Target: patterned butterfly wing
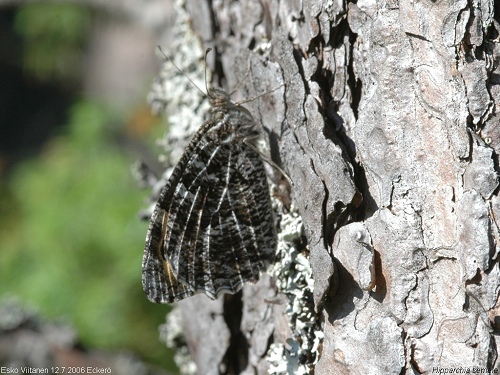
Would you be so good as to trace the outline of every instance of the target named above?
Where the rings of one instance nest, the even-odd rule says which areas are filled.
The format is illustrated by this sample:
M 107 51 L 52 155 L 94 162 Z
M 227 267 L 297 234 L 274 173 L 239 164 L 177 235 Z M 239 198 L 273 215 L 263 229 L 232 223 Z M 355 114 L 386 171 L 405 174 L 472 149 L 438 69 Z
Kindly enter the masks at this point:
M 260 273 L 275 256 L 276 238 L 273 226 L 270 200 L 264 167 L 259 155 L 240 138 L 233 139 L 224 121 L 209 121 L 200 128 L 181 159 L 160 197 L 151 220 L 143 262 L 143 287 L 149 299 L 155 302 L 169 302 L 188 297 L 196 292 L 203 292 L 213 299 L 223 292 L 236 293 L 246 281 L 257 282 Z M 163 280 L 170 284 L 167 288 L 155 280 Z
M 190 208 L 185 201 L 179 212 L 187 213 L 189 217 L 183 215 L 179 223 L 187 223 L 186 228 L 173 224 L 172 238 L 182 238 L 183 242 L 171 243 L 166 249 L 166 255 L 170 260 L 178 278 L 198 291 L 202 291 L 211 298 L 217 298 L 222 292 L 235 293 L 242 288 L 244 282 L 256 282 L 259 278 L 260 273 L 273 260 L 276 246 L 276 239 L 273 225 L 268 222 L 272 215 L 267 183 L 264 167 L 258 154 L 241 141 L 235 144 L 204 148 L 208 153 L 204 159 L 210 158 L 210 162 L 201 170 L 196 168 L 202 164 L 197 161 L 190 166 L 194 169 L 180 180 L 187 189 L 196 199 Z M 202 177 L 194 181 L 188 177 L 194 175 Z
M 204 133 L 209 126 L 207 121 L 195 135 L 173 172 L 168 182 L 163 188 L 150 220 L 142 263 L 142 283 L 144 292 L 149 300 L 156 303 L 172 303 L 194 295 L 194 290 L 186 284 L 179 281 L 172 267 L 170 260 L 166 255 L 165 248 L 170 246 L 172 223 L 174 219 L 171 207 L 175 195 L 179 193 L 179 180 L 185 174 L 185 170 L 197 155 L 197 149 L 201 144 Z

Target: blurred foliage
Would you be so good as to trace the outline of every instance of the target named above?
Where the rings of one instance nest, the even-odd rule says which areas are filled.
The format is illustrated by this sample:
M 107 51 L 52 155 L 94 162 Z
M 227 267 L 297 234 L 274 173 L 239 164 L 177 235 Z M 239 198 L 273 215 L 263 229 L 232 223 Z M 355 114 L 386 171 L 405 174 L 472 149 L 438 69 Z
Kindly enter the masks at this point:
M 94 347 L 123 349 L 132 348 L 144 358 L 157 363 L 168 369 L 175 369 L 170 352 L 159 342 L 157 328 L 164 320 L 168 307 L 149 303 L 143 293 L 141 285 L 141 262 L 147 224 L 139 221 L 137 213 L 144 204 L 145 192 L 140 192 L 131 176 L 130 167 L 134 158 L 128 157 L 117 141 L 116 131 L 106 125 L 118 122 L 97 104 L 81 101 L 73 106 L 70 112 L 70 121 L 64 132 L 51 140 L 38 158 L 21 164 L 8 181 L 0 186 L 0 242 L 0 297 L 15 295 L 40 309 L 42 313 L 52 317 L 65 317 L 74 324 L 84 344 Z
M 62 82 L 69 80 L 73 83 L 78 80 L 81 73 L 82 59 L 82 47 L 85 43 L 88 29 L 91 22 L 91 13 L 89 9 L 76 3 L 57 3 L 39 2 L 22 6 L 15 16 L 15 30 L 23 39 L 25 69 L 39 79 L 46 81 L 56 79 Z
M 127 129 L 115 124 L 123 124 L 123 117 L 113 115 L 98 103 L 81 100 L 72 106 L 67 126 L 43 147 L 43 152 L 35 159 L 17 164 L 9 179 L 0 181 L 0 298 L 14 296 L 51 318 L 64 318 L 77 329 L 79 337 L 85 346 L 92 348 L 133 350 L 147 360 L 174 372 L 173 355 L 159 340 L 157 326 L 163 322 L 169 306 L 152 304 L 145 298 L 141 285 L 141 263 L 147 225 L 138 218 L 138 210 L 144 206 L 146 193 L 139 190 L 130 173 L 130 166 L 137 158 L 128 156 L 125 148 L 151 134 L 147 116 L 141 116 L 135 123 L 127 122 Z M 78 95 L 77 89 L 82 86 L 82 71 L 87 36 L 93 25 L 93 12 L 81 4 L 60 2 L 34 2 L 19 7 L 14 19 L 14 27 L 22 42 L 23 50 L 22 63 L 29 76 L 53 85 L 64 86 L 71 95 Z M 145 130 L 135 132 L 134 123 L 147 126 Z M 20 124 L 2 124 L 13 127 Z

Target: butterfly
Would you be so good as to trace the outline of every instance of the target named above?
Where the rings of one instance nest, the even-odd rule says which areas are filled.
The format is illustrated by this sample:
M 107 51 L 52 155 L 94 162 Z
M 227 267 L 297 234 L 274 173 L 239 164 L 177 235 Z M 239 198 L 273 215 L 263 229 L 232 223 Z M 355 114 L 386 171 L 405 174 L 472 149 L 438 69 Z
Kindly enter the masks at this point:
M 237 293 L 245 283 L 258 281 L 260 275 L 274 259 L 277 242 L 268 184 L 262 159 L 254 144 L 260 133 L 258 126 L 247 109 L 230 100 L 229 94 L 220 89 L 212 88 L 207 91 L 211 106 L 209 119 L 198 129 L 162 190 L 150 220 L 142 263 L 142 283 L 145 294 L 150 301 L 158 303 L 172 303 L 202 292 L 213 300 L 225 293 Z

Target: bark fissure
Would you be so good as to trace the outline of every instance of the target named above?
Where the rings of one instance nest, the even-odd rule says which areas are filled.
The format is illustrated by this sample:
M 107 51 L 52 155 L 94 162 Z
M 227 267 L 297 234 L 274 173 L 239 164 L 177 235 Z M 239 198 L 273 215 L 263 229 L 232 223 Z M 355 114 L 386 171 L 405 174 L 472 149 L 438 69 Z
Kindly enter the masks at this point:
M 243 333 L 240 328 L 241 324 L 243 303 L 241 297 L 242 293 L 240 292 L 233 296 L 225 295 L 223 309 L 224 307 L 224 319 L 229 329 L 231 337 L 230 343 L 221 363 L 224 365 L 220 372 L 224 374 L 239 374 L 248 366 L 248 344 Z

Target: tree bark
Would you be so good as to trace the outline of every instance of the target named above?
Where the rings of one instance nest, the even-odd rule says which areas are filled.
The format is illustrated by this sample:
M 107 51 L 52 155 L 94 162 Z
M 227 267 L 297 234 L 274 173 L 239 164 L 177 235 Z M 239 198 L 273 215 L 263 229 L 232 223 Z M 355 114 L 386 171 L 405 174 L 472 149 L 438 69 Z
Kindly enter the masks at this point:
M 356 1 L 221 1 L 179 0 L 177 24 L 166 53 L 202 88 L 203 84 L 203 50 L 210 46 L 215 52 L 207 57 L 214 84 L 230 91 L 237 87 L 233 100 L 254 99 L 244 104 L 263 127 L 272 160 L 286 171 L 293 183 L 290 187 L 275 168 L 268 171 L 279 197 L 275 198 L 280 236 L 278 265 L 255 285 L 247 285 L 242 293 L 212 301 L 198 295 L 179 303 L 187 345 L 199 374 L 234 373 L 396 374 L 403 373 L 437 373 L 452 369 L 498 369 L 497 348 L 498 334 L 499 242 L 498 156 L 500 137 L 496 103 L 500 94 L 498 5 L 489 0 Z M 150 99 L 161 110 L 165 101 L 175 101 L 169 112 L 173 126 L 192 132 L 202 123 L 206 108 L 202 95 L 167 63 Z M 170 149 L 175 148 L 173 163 L 188 139 L 181 130 L 166 137 Z M 172 336 L 172 323 L 163 329 Z

